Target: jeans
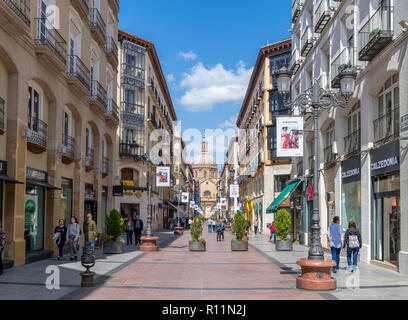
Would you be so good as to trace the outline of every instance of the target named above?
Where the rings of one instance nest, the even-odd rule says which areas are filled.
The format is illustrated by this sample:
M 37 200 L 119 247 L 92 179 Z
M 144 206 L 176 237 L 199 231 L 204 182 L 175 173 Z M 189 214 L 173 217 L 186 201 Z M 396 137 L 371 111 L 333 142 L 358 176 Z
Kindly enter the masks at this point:
M 126 231 L 127 237 L 127 245 L 130 245 L 128 244 L 132 245 L 133 241 L 133 231 Z
M 354 270 L 356 269 L 358 261 L 359 248 L 349 248 L 348 246 L 347 251 L 347 259 L 349 268 L 351 268 Z M 353 258 L 353 263 L 352 260 L 352 256 Z
M 222 234 L 220 235 L 222 239 L 223 242 L 224 240 L 224 231 L 219 232 Z
M 208 231 L 209 233 L 212 232 L 212 225 L 210 224 L 208 224 Z
M 254 228 L 255 236 L 257 234 L 258 228 L 256 225 Z
M 140 241 L 142 229 L 134 229 L 135 237 L 135 245 L 141 244 L 141 239 Z
M 341 247 L 339 248 L 331 247 L 332 259 L 333 260 L 336 262 L 336 266 L 332 269 L 338 270 L 339 269 L 340 259 Z
M 59 257 L 62 258 L 63 256 L 63 251 L 66 240 L 65 237 L 62 237 L 62 238 L 57 245 L 58 245 L 59 251 Z
M 75 241 L 75 237 L 74 236 L 70 236 L 69 239 L 69 245 L 71 256 L 72 257 L 77 257 L 78 255 L 78 250 L 79 248 L 78 241 Z
M 85 246 L 88 247 L 90 247 L 94 248 L 95 246 L 95 242 L 94 241 L 92 242 L 85 242 Z
M 221 231 L 217 231 L 217 241 L 221 241 Z
M 215 231 L 215 225 L 212 225 L 212 231 Z
M 274 241 L 276 244 L 276 233 L 275 232 L 271 232 L 270 235 L 269 241 L 273 240 L 272 239 L 272 237 L 274 237 Z

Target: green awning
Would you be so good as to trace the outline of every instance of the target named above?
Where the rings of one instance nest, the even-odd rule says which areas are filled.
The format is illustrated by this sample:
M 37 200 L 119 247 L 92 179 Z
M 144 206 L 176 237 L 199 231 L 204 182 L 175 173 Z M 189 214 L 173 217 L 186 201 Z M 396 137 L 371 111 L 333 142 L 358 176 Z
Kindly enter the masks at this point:
M 301 182 L 301 180 L 299 180 L 287 186 L 281 193 L 271 204 L 268 208 L 267 207 L 266 213 L 271 214 L 276 212 L 279 206 L 288 196 Z

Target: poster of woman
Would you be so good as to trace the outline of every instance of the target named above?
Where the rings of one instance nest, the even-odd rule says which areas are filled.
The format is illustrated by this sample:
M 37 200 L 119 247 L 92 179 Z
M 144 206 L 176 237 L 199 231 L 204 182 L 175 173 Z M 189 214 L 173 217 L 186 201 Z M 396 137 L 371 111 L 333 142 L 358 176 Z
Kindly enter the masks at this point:
M 302 117 L 294 117 L 287 116 L 283 117 L 277 117 L 277 130 L 276 134 L 277 144 L 277 157 L 303 157 L 303 131 L 304 121 Z

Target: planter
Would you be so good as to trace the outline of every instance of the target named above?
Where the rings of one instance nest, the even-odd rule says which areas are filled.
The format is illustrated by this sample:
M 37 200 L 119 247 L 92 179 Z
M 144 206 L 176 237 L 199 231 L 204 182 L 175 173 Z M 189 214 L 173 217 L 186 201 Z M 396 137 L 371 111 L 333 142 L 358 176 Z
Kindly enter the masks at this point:
M 248 241 L 231 241 L 231 250 L 234 251 L 248 251 Z
M 281 241 L 277 240 L 276 245 L 276 251 L 293 251 L 293 242 L 291 241 Z
M 189 241 L 189 249 L 190 251 L 199 252 L 206 251 L 206 243 L 199 241 L 197 242 L 193 241 Z
M 228 232 L 232 231 L 231 230 L 231 225 L 226 225 L 225 227 L 225 231 Z
M 122 243 L 118 243 L 104 242 L 103 245 L 103 253 L 106 254 L 119 254 L 123 253 L 124 249 L 124 244 Z

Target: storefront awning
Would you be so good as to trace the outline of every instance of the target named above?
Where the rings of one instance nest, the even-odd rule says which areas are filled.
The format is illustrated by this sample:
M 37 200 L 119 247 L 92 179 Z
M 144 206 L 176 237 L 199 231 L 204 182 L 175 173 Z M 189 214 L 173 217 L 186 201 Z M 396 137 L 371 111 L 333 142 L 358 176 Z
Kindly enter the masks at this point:
M 301 182 L 301 180 L 299 180 L 297 181 L 292 183 L 287 186 L 281 193 L 272 203 L 268 208 L 267 207 L 266 213 L 270 214 L 275 213 L 280 205 L 289 195 Z
M 1 181 L 5 181 L 6 183 L 23 184 L 24 184 L 24 183 L 17 180 L 15 180 L 15 179 L 3 174 L 0 174 L 0 179 Z
M 37 186 L 44 187 L 50 190 L 61 190 L 61 188 L 59 188 L 48 183 L 44 182 L 42 182 L 34 180 L 27 179 L 26 181 L 27 185 L 32 185 Z

